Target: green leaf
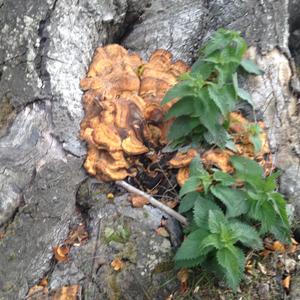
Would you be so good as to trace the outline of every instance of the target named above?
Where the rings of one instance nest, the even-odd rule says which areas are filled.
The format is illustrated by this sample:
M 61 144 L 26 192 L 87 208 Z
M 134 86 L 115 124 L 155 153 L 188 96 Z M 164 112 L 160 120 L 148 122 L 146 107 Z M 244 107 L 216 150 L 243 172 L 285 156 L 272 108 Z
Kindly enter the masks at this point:
M 170 140 L 174 140 L 183 136 L 187 136 L 193 129 L 199 125 L 199 123 L 198 119 L 194 118 L 191 118 L 187 116 L 181 116 L 176 119 L 172 125 L 172 126 L 168 134 L 169 141 Z
M 227 173 L 218 170 L 216 171 L 215 171 L 213 176 L 214 180 L 219 181 L 220 181 L 222 185 L 227 186 L 233 185 L 235 183 L 235 179 L 230 175 Z
M 201 195 L 199 192 L 191 192 L 187 194 L 180 200 L 180 203 L 178 211 L 181 213 L 184 213 L 192 209 L 197 202 L 200 201 L 205 201 L 205 200 Z
M 253 103 L 251 95 L 245 90 L 241 88 L 239 88 L 237 92 L 237 95 L 242 99 L 246 101 L 252 106 L 253 106 Z
M 200 265 L 205 261 L 206 257 L 207 256 L 199 256 L 199 257 L 192 259 L 179 260 L 175 260 L 175 269 L 178 269 L 176 270 L 183 268 L 190 268 L 195 267 Z
M 198 256 L 202 256 L 200 249 L 200 245 L 203 240 L 209 235 L 208 231 L 201 228 L 199 228 L 187 236 L 187 237 L 183 242 L 177 252 L 175 256 L 175 261 L 179 260 L 183 260 L 196 259 L 200 257 Z
M 245 259 L 244 255 L 242 251 L 236 247 L 233 246 L 229 248 L 224 248 L 217 251 L 217 258 L 218 262 L 224 269 L 226 273 L 226 280 L 229 286 L 235 291 L 238 287 L 242 278 L 243 274 Z
M 253 104 L 251 96 L 248 92 L 241 88 L 239 88 L 238 84 L 237 73 L 234 73 L 233 76 L 233 83 L 236 94 L 242 99 L 246 101 L 252 106 L 253 106 Z
M 181 197 L 187 194 L 188 193 L 196 191 L 199 186 L 201 182 L 198 176 L 193 176 L 188 178 L 182 187 L 179 194 L 180 196 Z
M 226 216 L 230 218 L 231 217 L 236 217 L 246 213 L 249 209 L 249 205 L 247 201 L 246 193 L 241 190 L 237 190 L 220 184 L 216 185 L 210 189 L 214 196 L 218 198 L 226 207 Z
M 222 226 L 226 226 L 228 223 L 228 222 L 221 210 L 210 210 L 209 212 L 209 216 L 208 220 L 209 230 L 213 233 L 220 233 L 222 230 Z
M 291 242 L 291 232 L 290 227 L 285 224 L 283 224 L 279 217 L 278 217 L 276 221 L 275 220 L 275 225 L 271 226 L 270 232 L 275 236 L 275 238 L 281 241 L 286 244 L 290 244 Z
M 211 74 L 214 68 L 214 64 L 204 61 L 202 57 L 201 57 L 196 60 L 196 62 L 192 65 L 192 69 L 191 73 L 198 73 L 202 75 L 204 81 L 205 80 L 211 75 Z
M 236 171 L 235 176 L 241 180 L 245 181 L 252 185 L 256 190 L 260 190 L 263 189 L 264 182 L 262 181 L 263 175 L 263 168 L 255 161 L 244 157 L 232 156 L 230 160 Z
M 190 81 L 186 80 L 187 81 L 182 81 L 177 84 L 168 91 L 165 96 L 161 103 L 161 105 L 163 105 L 171 101 L 176 98 L 179 98 L 187 96 L 192 96 L 194 93 L 193 88 L 191 85 Z
M 221 147 L 225 145 L 227 138 L 225 129 L 221 126 L 220 122 L 221 114 L 219 109 L 211 98 L 210 99 L 209 93 L 207 88 L 203 88 L 201 92 L 198 95 L 198 99 L 194 103 L 194 110 L 195 108 L 194 116 L 198 117 L 202 125 L 208 130 L 216 144 Z
M 212 210 L 217 210 L 221 211 L 217 204 L 216 204 L 212 201 L 203 197 L 201 197 L 200 201 L 195 202 L 194 211 L 194 220 L 198 227 L 199 226 L 201 228 L 206 228 L 208 224 L 208 219 L 209 211 Z
M 274 209 L 282 221 L 285 226 L 289 227 L 288 214 L 287 216 L 286 206 L 286 202 L 280 193 L 274 192 L 272 193 L 270 193 L 269 196 L 273 204 Z
M 261 225 L 260 232 L 260 234 L 263 234 L 267 233 L 276 222 L 276 213 L 271 203 L 262 197 L 261 200 L 254 200 L 250 201 L 250 209 L 248 213 L 250 217 L 256 220 L 260 221 Z
M 245 40 L 242 38 L 238 32 L 236 32 L 234 37 L 232 39 L 236 44 L 236 56 L 241 60 L 245 53 L 247 49 L 247 45 Z
M 204 168 L 201 160 L 199 156 L 200 155 L 196 155 L 191 162 L 189 168 L 190 172 L 190 176 L 197 176 L 208 175 L 208 173 Z
M 277 187 L 277 179 L 281 174 L 281 172 L 279 171 L 275 171 L 277 172 L 273 173 L 266 178 L 264 184 L 264 189 L 263 187 L 264 192 L 270 192 L 274 191 Z
M 260 135 L 250 135 L 250 140 L 254 147 L 255 154 L 256 153 L 257 153 L 262 149 L 262 145 L 261 140 L 259 136 Z
M 218 134 L 219 135 L 212 135 L 211 132 L 208 131 L 204 133 L 204 137 L 206 142 L 210 145 L 214 144 L 223 149 L 227 144 L 230 137 L 224 127 L 220 126 L 219 125 Z
M 209 41 L 201 51 L 205 57 L 211 54 L 217 50 L 223 49 L 225 47 L 230 43 L 230 39 L 226 39 L 225 31 L 223 30 L 218 30 L 218 31 L 214 33 L 212 37 Z
M 226 117 L 228 113 L 232 111 L 234 109 L 236 102 L 235 92 L 232 85 L 227 85 L 223 87 L 219 88 L 217 85 L 213 84 L 208 87 L 208 89 L 210 98 L 213 100 L 220 110 L 223 116 Z
M 232 142 L 234 141 L 229 138 L 231 137 L 229 137 L 225 145 L 225 149 L 226 148 L 234 152 L 237 152 L 237 148 L 234 142 Z
M 263 75 L 264 73 L 264 71 L 257 66 L 253 61 L 246 59 L 242 59 L 241 63 L 240 64 L 243 68 L 243 69 L 249 73 L 257 75 Z
M 222 86 L 223 85 L 228 84 L 232 82 L 232 74 L 237 70 L 239 63 L 240 62 L 227 62 L 220 66 L 218 64 L 215 68 L 218 72 L 218 85 Z M 236 97 L 236 92 L 235 95 Z
M 169 110 L 165 116 L 165 121 L 174 117 L 178 117 L 184 115 L 189 115 L 193 114 L 194 110 L 193 108 L 194 104 L 194 98 L 190 96 L 188 97 L 184 97 L 177 101 Z
M 200 249 L 201 253 L 207 253 L 211 251 L 213 249 L 211 248 L 219 249 L 223 246 L 222 245 L 220 241 L 220 238 L 218 234 L 209 234 L 208 236 L 203 239 L 200 245 Z
M 262 132 L 262 128 L 257 124 L 254 124 L 250 125 L 247 131 L 248 131 L 251 143 L 255 146 L 254 147 L 255 153 L 257 153 L 261 150 L 262 146 L 262 144 L 260 136 Z
M 199 178 L 199 182 L 204 188 L 205 193 L 207 193 L 210 185 L 212 184 L 212 176 L 204 169 L 201 161 L 199 156 L 197 155 L 192 161 L 190 165 L 190 176 L 193 177 L 197 177 Z
M 229 224 L 232 230 L 235 234 L 238 240 L 241 242 L 246 246 L 253 249 L 262 249 L 263 245 L 262 241 L 259 236 L 258 232 L 252 227 L 244 223 L 236 221 L 233 222 Z

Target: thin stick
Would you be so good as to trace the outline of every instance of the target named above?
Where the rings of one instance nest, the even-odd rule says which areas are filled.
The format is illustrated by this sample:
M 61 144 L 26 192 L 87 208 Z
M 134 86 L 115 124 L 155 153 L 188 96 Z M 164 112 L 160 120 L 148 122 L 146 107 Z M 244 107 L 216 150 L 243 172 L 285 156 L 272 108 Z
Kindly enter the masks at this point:
M 185 225 L 189 224 L 188 223 L 186 218 L 169 207 L 160 202 L 148 194 L 138 189 L 124 181 L 116 181 L 115 183 L 130 192 L 134 193 L 143 197 L 147 199 L 152 205 L 156 207 L 173 217 L 180 222 Z

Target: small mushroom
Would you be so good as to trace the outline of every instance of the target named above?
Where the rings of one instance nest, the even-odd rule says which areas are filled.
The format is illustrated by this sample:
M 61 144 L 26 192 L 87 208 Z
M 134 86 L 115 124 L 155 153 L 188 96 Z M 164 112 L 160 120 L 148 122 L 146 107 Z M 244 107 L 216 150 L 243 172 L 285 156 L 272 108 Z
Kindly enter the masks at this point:
M 224 172 L 231 173 L 235 170 L 234 169 L 230 162 L 231 152 L 230 152 L 226 150 L 217 149 L 213 149 L 213 150 L 206 151 L 202 156 L 202 160 L 206 167 L 216 166 L 217 167 Z
M 121 144 L 122 142 L 118 132 L 116 128 L 112 125 L 105 125 L 107 124 L 100 123 L 94 130 L 92 133 L 93 141 L 97 144 L 100 149 L 105 149 L 109 151 L 115 151 L 122 150 Z
M 122 148 L 125 152 L 126 153 L 130 155 L 137 155 L 145 153 L 146 153 L 150 150 L 136 137 L 135 132 L 131 130 L 128 132 L 128 136 L 122 142 Z
M 176 177 L 177 181 L 177 183 L 178 183 L 181 188 L 189 177 L 190 172 L 189 171 L 189 167 L 184 167 L 179 169 Z
M 89 145 L 88 148 L 87 156 L 84 165 L 84 167 L 89 174 L 95 176 L 97 172 L 96 169 L 95 165 L 99 158 L 99 152 L 97 148 Z
M 114 160 L 107 152 L 103 151 L 101 151 L 98 159 L 95 165 L 96 170 L 105 176 L 106 176 L 112 180 L 122 180 L 131 174 L 126 170 L 129 166 L 126 161 Z
M 186 152 L 177 152 L 175 156 L 169 161 L 170 166 L 173 168 L 180 168 L 188 166 L 196 155 L 197 155 L 197 151 L 194 149 L 190 149 Z

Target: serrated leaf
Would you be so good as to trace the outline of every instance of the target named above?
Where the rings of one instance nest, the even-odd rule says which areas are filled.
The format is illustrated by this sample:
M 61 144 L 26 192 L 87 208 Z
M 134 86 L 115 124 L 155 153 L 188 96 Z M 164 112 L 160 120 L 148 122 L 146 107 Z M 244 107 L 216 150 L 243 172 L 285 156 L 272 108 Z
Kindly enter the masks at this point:
M 199 186 L 201 182 L 198 176 L 193 176 L 188 178 L 180 190 L 179 196 L 182 197 L 188 193 L 196 191 Z
M 226 148 L 234 152 L 237 152 L 237 148 L 234 142 L 230 139 L 229 138 L 226 142 L 225 147 Z
M 264 184 L 264 189 L 263 187 L 264 192 L 270 192 L 274 191 L 277 187 L 277 179 L 281 174 L 281 172 L 279 171 L 277 171 L 273 173 L 266 178 Z
M 261 151 L 262 147 L 262 143 L 259 135 L 250 135 L 250 140 L 254 147 L 254 148 L 255 153 L 257 153 Z
M 290 244 L 291 242 L 291 231 L 288 225 L 287 227 L 285 223 L 284 225 L 282 221 L 278 216 L 277 221 L 275 221 L 275 225 L 271 226 L 270 232 L 274 235 L 275 238 L 286 244 Z
M 253 106 L 253 103 L 251 95 L 245 90 L 241 88 L 239 88 L 237 92 L 237 95 L 242 99 L 246 101 L 252 106 Z
M 194 206 L 196 202 L 205 200 L 201 195 L 199 192 L 191 192 L 187 194 L 180 200 L 180 203 L 178 211 L 181 213 L 184 213 L 192 209 Z
M 188 268 L 196 267 L 197 266 L 201 265 L 206 258 L 206 256 L 200 256 L 198 257 L 193 259 L 179 260 L 175 260 L 175 269 Z
M 184 97 L 177 101 L 169 110 L 165 116 L 165 120 L 168 120 L 174 117 L 178 117 L 184 115 L 189 115 L 193 114 L 194 110 L 193 108 L 194 104 L 194 98 L 190 96 L 191 97 Z
M 190 171 L 190 176 L 196 176 L 207 175 L 208 173 L 204 168 L 201 160 L 199 156 L 200 155 L 196 155 L 191 162 L 189 167 Z
M 200 249 L 201 253 L 209 253 L 211 250 L 216 249 L 220 249 L 222 246 L 222 242 L 221 244 L 220 238 L 218 234 L 209 234 L 208 236 L 203 239 L 200 245 Z
M 264 71 L 257 66 L 252 60 L 244 59 L 242 59 L 240 64 L 246 72 L 257 75 L 263 75 L 264 73 Z
M 239 87 L 238 83 L 237 74 L 238 73 L 234 73 L 233 76 L 233 83 L 235 91 L 238 96 L 239 97 L 244 100 L 248 102 L 252 107 L 253 105 L 253 104 L 251 96 L 247 91 Z
M 222 185 L 227 186 L 233 185 L 236 181 L 235 180 L 232 176 L 227 173 L 218 170 L 216 171 L 215 171 L 213 176 L 214 180 L 219 181 L 220 181 Z
M 172 125 L 172 126 L 168 134 L 169 141 L 170 140 L 174 140 L 178 138 L 180 138 L 187 135 L 195 128 L 199 125 L 199 121 L 195 118 L 191 118 L 187 116 L 181 116 L 176 119 Z
M 201 57 L 196 60 L 196 62 L 192 65 L 192 69 L 191 73 L 198 73 L 202 75 L 204 81 L 205 80 L 211 75 L 211 74 L 214 68 L 214 64 L 204 61 L 202 57 Z
M 177 251 L 175 257 L 175 261 L 194 259 L 200 258 L 198 257 L 202 255 L 202 253 L 201 255 L 200 246 L 201 242 L 209 235 L 208 231 L 201 228 L 199 228 L 187 236 L 187 237 L 183 242 Z
M 212 37 L 206 45 L 201 51 L 202 52 L 204 56 L 209 56 L 209 55 L 217 50 L 223 49 L 225 47 L 229 44 L 230 40 L 225 38 L 227 37 L 225 35 L 225 30 L 221 30 L 223 29 L 219 30 L 212 35 Z
M 245 260 L 244 255 L 242 251 L 236 247 L 233 246 L 229 248 L 224 248 L 217 251 L 217 258 L 218 262 L 226 271 L 226 280 L 229 286 L 235 291 L 238 287 L 242 278 L 243 274 Z
M 237 190 L 220 184 L 217 184 L 210 189 L 214 196 L 220 200 L 226 207 L 226 216 L 230 218 L 231 217 L 236 217 L 246 213 L 249 209 L 249 205 L 247 201 L 246 193 L 241 190 Z
M 188 96 L 192 96 L 194 93 L 193 88 L 191 85 L 190 81 L 186 81 L 188 80 L 180 82 L 170 89 L 166 94 L 164 98 L 161 103 L 161 105 L 163 105 L 173 100 L 174 99 L 183 97 Z
M 241 60 L 247 49 L 247 45 L 245 40 L 241 36 L 239 32 L 236 32 L 232 31 L 231 36 L 232 42 L 233 42 L 237 45 L 235 46 L 236 50 L 236 57 L 237 57 Z
M 221 211 L 217 204 L 216 204 L 209 199 L 207 199 L 203 197 L 201 197 L 200 201 L 195 202 L 194 209 L 194 220 L 198 227 L 199 226 L 201 228 L 206 228 L 208 224 L 208 219 L 210 209 L 211 210 L 217 210 Z
M 262 241 L 259 236 L 258 232 L 252 227 L 244 223 L 236 221 L 233 222 L 229 224 L 232 230 L 235 234 L 238 240 L 241 242 L 246 246 L 253 249 L 259 249 L 263 248 L 263 244 Z
M 201 124 L 208 130 L 216 144 L 222 148 L 225 144 L 227 139 L 226 132 L 220 124 L 221 113 L 216 105 L 209 95 L 208 89 L 204 88 L 198 95 L 198 100 L 194 102 L 194 110 L 195 108 L 194 116 L 198 117 Z
M 222 149 L 224 148 L 228 141 L 229 137 L 229 136 L 226 130 L 221 126 L 219 126 L 218 133 L 218 135 L 212 135 L 211 132 L 208 131 L 204 133 L 204 138 L 206 142 L 210 145 L 216 145 Z
M 208 224 L 210 232 L 213 233 L 219 233 L 222 231 L 222 227 L 228 225 L 228 222 L 224 215 L 222 211 L 218 210 L 209 210 Z
M 250 201 L 250 205 L 249 216 L 254 219 L 260 221 L 261 225 L 260 232 L 260 234 L 264 234 L 267 233 L 276 222 L 276 213 L 271 203 L 265 199 L 261 199 L 260 201 L 254 200 Z
M 234 86 L 229 85 L 219 88 L 217 85 L 213 84 L 208 87 L 209 97 L 213 100 L 221 112 L 224 117 L 226 117 L 228 113 L 232 111 L 234 109 L 236 102 L 235 93 L 233 87 Z
M 274 209 L 282 221 L 282 222 L 285 226 L 289 227 L 289 223 L 288 218 L 286 207 L 286 202 L 280 193 L 274 192 L 273 193 L 269 193 L 269 196 L 273 204 Z
M 235 176 L 241 180 L 245 181 L 252 185 L 256 190 L 262 190 L 264 185 L 264 181 L 262 180 L 263 176 L 263 169 L 256 161 L 243 157 L 233 156 L 230 160 L 232 164 L 236 171 Z
M 232 79 L 232 74 L 237 70 L 239 63 L 240 62 L 227 62 L 220 66 L 217 65 L 215 68 L 218 72 L 218 85 L 222 86 L 223 85 L 227 83 L 231 83 Z M 235 96 L 236 98 L 236 94 L 234 90 Z

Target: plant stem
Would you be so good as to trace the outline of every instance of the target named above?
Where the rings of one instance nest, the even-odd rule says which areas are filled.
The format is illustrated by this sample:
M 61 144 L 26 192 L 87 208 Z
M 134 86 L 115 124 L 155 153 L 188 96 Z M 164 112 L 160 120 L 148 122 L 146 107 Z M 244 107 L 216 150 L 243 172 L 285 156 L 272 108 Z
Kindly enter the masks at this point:
M 188 223 L 186 218 L 174 210 L 160 202 L 150 195 L 138 189 L 124 181 L 116 181 L 115 183 L 128 191 L 141 196 L 145 198 L 154 206 L 158 208 L 173 217 L 184 225 L 187 225 Z

